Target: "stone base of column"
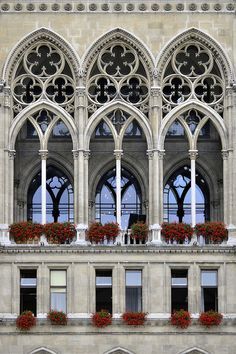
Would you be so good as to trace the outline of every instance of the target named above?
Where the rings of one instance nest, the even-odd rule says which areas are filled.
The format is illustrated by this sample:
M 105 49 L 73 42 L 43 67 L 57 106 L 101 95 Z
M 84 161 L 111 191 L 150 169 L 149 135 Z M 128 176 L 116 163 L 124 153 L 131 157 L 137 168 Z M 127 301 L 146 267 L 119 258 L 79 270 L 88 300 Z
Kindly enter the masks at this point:
M 149 227 L 151 234 L 151 241 L 148 243 L 151 245 L 162 245 L 161 234 L 161 226 L 158 224 L 157 224 L 150 225 L 150 229 Z
M 88 225 L 82 224 L 78 224 L 76 227 L 76 239 L 74 243 L 76 245 L 86 246 L 90 243 L 87 241 L 86 240 L 86 231 L 88 227 Z
M 45 235 L 41 235 L 40 238 L 39 244 L 42 246 L 44 246 L 48 245 L 48 243 L 47 239 Z
M 228 230 L 228 238 L 227 245 L 233 246 L 236 245 L 236 226 L 232 224 L 229 224 L 227 228 Z
M 7 224 L 0 224 L 0 244 L 3 245 L 11 245 L 10 237 L 9 232 L 9 225 Z

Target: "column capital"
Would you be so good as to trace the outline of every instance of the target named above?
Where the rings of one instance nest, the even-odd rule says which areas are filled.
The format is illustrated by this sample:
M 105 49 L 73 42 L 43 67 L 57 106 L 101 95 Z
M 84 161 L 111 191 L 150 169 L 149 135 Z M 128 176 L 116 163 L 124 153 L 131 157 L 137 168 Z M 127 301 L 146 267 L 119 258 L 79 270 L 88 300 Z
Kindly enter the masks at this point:
M 84 150 L 83 152 L 84 160 L 89 160 L 90 156 L 90 150 Z
M 39 150 L 39 155 L 41 158 L 41 160 L 46 160 L 48 155 L 48 150 Z
M 228 160 L 229 156 L 229 150 L 221 150 L 222 159 L 224 160 Z
M 86 90 L 84 86 L 77 86 L 76 89 L 75 94 L 76 92 L 76 96 L 80 97 L 84 97 L 86 92 Z
M 75 160 L 78 159 L 79 155 L 79 150 L 72 150 L 73 159 Z
M 148 156 L 148 160 L 152 160 L 154 155 L 154 151 L 152 150 L 147 150 L 146 155 Z
M 114 155 L 116 160 L 120 160 L 123 154 L 123 150 L 114 150 Z
M 190 160 L 196 160 L 198 155 L 198 150 L 189 150 L 189 154 Z
M 16 151 L 14 150 L 8 149 L 3 150 L 6 151 L 8 154 L 8 156 L 10 160 L 14 160 L 14 159 L 16 155 Z
M 165 155 L 165 150 L 157 150 L 159 160 L 163 160 Z
M 159 97 L 161 94 L 161 89 L 162 88 L 158 87 L 153 86 L 152 88 L 151 86 L 150 93 L 152 97 Z

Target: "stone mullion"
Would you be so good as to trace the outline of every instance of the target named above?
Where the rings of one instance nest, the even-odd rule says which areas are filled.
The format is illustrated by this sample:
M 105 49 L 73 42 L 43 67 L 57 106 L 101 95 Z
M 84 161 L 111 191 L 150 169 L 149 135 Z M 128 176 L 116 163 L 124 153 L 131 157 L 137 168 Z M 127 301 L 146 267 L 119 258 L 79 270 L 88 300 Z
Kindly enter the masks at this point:
M 74 172 L 74 183 L 73 187 L 74 197 L 74 223 L 77 224 L 78 222 L 78 207 L 79 203 L 78 192 L 78 187 L 79 183 L 78 172 L 79 169 L 78 164 L 78 152 L 77 150 L 73 150 L 72 152 L 73 154 Z
M 153 151 L 151 150 L 149 151 L 147 151 L 148 161 L 149 171 L 149 179 L 148 196 L 148 205 L 152 207 L 149 207 L 148 210 L 148 222 L 150 226 L 153 222 L 152 212 L 153 198 L 153 193 L 152 189 L 153 183 Z
M 165 152 L 164 150 L 160 150 L 158 151 L 159 165 L 159 222 L 162 223 L 163 221 L 163 185 L 163 164 Z
M 89 218 L 88 213 L 89 204 L 88 197 L 88 166 L 90 155 L 90 151 L 85 151 L 83 152 L 84 162 L 84 224 L 87 225 L 88 225 Z
M 189 150 L 189 154 L 191 162 L 191 221 L 192 227 L 195 227 L 196 223 L 196 159 L 198 154 L 197 150 Z

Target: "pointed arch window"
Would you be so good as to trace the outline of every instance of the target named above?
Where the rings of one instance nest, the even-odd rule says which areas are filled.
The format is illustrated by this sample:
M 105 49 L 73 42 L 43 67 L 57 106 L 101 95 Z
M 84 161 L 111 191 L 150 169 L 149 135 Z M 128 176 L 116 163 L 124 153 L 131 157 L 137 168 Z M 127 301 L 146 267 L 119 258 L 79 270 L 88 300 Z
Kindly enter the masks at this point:
M 115 168 L 106 172 L 99 182 L 96 191 L 96 220 L 97 220 L 103 223 L 109 222 L 116 221 L 116 173 Z M 123 229 L 127 228 L 130 214 L 132 213 L 137 214 L 141 214 L 141 205 L 142 201 L 141 194 L 141 190 L 138 182 L 136 178 L 126 169 L 122 168 L 121 173 L 121 228 Z
M 64 222 L 66 221 L 73 222 L 73 189 L 70 181 L 67 175 L 57 168 L 53 166 L 48 166 L 47 170 L 46 191 L 47 189 L 46 198 L 46 212 L 47 222 Z M 28 190 L 27 203 L 27 219 L 34 221 L 41 222 L 41 171 L 32 179 Z
M 191 171 L 189 166 L 185 165 L 174 172 L 167 182 L 164 189 L 164 221 L 169 222 L 180 222 L 191 223 Z M 203 222 L 209 220 L 209 190 L 206 181 L 198 171 L 196 174 L 196 222 Z

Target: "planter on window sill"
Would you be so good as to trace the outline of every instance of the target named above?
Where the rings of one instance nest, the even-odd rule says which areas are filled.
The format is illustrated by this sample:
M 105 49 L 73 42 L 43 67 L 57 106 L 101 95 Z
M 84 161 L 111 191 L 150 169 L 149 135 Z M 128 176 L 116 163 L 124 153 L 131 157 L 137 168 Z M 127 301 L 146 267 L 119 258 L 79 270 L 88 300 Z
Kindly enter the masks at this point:
M 101 310 L 101 311 L 94 313 L 91 318 L 92 319 L 92 323 L 95 327 L 102 328 L 106 327 L 112 323 L 112 315 L 106 310 Z
M 200 223 L 195 226 L 195 230 L 197 234 L 199 241 L 203 241 L 203 244 L 219 244 L 227 240 L 228 236 L 228 231 L 225 226 L 222 222 L 208 222 L 204 223 Z M 200 239 L 202 236 L 202 240 Z
M 111 222 L 103 225 L 99 222 L 94 222 L 92 223 L 91 223 L 87 231 L 87 239 L 93 244 L 113 244 L 115 240 L 119 233 L 119 225 L 116 223 Z
M 223 319 L 223 318 L 222 314 L 212 310 L 209 311 L 200 313 L 199 320 L 198 320 L 200 324 L 206 327 L 219 326 L 221 323 Z
M 138 222 L 131 225 L 131 229 L 130 238 L 137 241 L 147 241 L 148 235 L 148 225 L 146 223 L 140 222 Z
M 10 235 L 14 240 L 17 244 L 25 244 L 29 243 L 30 244 L 34 244 L 39 243 L 40 236 L 42 235 L 43 231 L 43 225 L 36 223 L 35 223 L 28 221 L 23 221 L 21 222 L 15 223 L 11 225 L 10 225 L 9 229 L 10 231 Z
M 19 330 L 23 331 L 27 331 L 29 330 L 36 325 L 36 319 L 31 311 L 24 311 L 17 317 L 16 322 L 16 326 Z
M 62 311 L 51 310 L 47 315 L 47 319 L 50 320 L 51 324 L 54 325 L 63 325 L 63 326 L 67 325 L 67 315 Z
M 171 325 L 176 326 L 176 327 L 184 329 L 188 327 L 191 323 L 191 317 L 189 312 L 185 310 L 181 309 L 181 310 L 174 311 L 171 315 L 171 317 L 170 321 Z
M 144 324 L 146 320 L 147 313 L 139 312 L 126 312 L 122 314 L 122 316 L 123 322 L 127 325 L 133 326 L 137 326 L 144 325 Z
M 75 237 L 76 233 L 75 226 L 72 224 L 68 222 L 62 223 L 56 222 L 58 223 L 49 223 L 44 225 L 44 233 L 47 239 L 48 243 L 53 244 L 60 244 L 71 243 L 71 242 Z

